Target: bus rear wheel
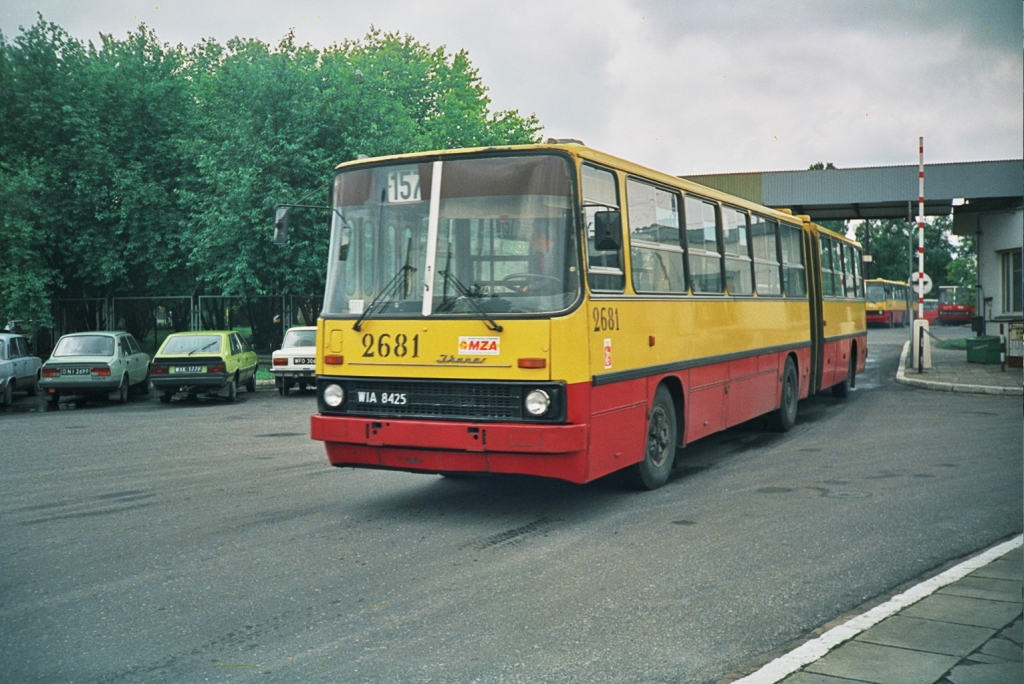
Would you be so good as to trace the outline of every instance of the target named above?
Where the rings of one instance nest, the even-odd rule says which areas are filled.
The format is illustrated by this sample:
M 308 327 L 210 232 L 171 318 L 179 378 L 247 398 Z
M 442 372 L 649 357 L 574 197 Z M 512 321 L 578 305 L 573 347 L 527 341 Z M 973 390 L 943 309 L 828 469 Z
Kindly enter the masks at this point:
M 850 390 L 853 386 L 856 368 L 856 359 L 852 349 L 849 360 L 849 365 L 847 377 L 841 382 L 832 386 L 831 390 L 833 395 L 838 398 L 846 398 L 849 394 Z
M 624 471 L 624 477 L 631 486 L 643 490 L 657 489 L 666 483 L 671 473 L 678 443 L 678 434 L 677 414 L 671 395 L 663 384 L 657 390 L 650 410 L 644 457 L 642 461 L 631 466 Z
M 780 407 L 769 415 L 769 423 L 774 430 L 781 432 L 787 432 L 795 423 L 797 414 L 799 394 L 798 377 L 795 363 L 791 357 L 787 357 L 782 377 L 782 389 Z

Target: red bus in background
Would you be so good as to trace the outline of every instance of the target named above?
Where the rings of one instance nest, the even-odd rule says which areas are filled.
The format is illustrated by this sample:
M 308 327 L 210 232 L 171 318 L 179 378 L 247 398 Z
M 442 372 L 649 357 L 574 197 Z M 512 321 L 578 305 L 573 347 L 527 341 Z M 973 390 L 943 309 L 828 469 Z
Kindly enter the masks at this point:
M 937 320 L 940 325 L 948 325 L 969 324 L 974 315 L 974 292 L 955 286 L 940 286 L 940 291 L 937 310 Z
M 938 316 L 938 299 L 925 299 L 923 303 L 924 307 L 923 318 L 928 322 L 930 326 L 935 324 Z M 914 317 L 917 318 L 917 310 L 915 307 L 914 312 Z

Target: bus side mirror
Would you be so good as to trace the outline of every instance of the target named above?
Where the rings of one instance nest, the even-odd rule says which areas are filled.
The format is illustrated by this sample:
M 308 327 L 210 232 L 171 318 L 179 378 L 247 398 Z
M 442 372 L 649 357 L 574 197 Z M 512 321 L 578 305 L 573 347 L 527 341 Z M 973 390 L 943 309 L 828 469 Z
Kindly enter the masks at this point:
M 618 251 L 621 247 L 621 215 L 619 210 L 607 210 L 594 213 L 594 231 L 595 249 L 601 251 Z
M 288 215 L 289 209 L 286 207 L 277 207 L 275 211 L 275 218 L 273 226 L 274 231 L 273 244 L 287 244 L 288 222 Z

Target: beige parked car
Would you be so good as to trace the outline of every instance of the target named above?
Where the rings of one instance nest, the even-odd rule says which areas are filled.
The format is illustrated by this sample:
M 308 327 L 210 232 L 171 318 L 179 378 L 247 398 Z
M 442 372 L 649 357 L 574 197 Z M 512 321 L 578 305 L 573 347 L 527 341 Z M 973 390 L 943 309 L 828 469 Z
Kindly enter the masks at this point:
M 69 334 L 61 337 L 48 360 L 43 364 L 40 386 L 46 394 L 48 403 L 52 406 L 57 406 L 62 396 L 75 395 L 83 401 L 90 398 L 112 399 L 122 404 L 128 400 L 129 387 L 136 386 L 144 394 L 149 392 L 149 356 L 141 350 L 140 346 L 131 334 L 121 331 L 108 332 L 99 331 Z

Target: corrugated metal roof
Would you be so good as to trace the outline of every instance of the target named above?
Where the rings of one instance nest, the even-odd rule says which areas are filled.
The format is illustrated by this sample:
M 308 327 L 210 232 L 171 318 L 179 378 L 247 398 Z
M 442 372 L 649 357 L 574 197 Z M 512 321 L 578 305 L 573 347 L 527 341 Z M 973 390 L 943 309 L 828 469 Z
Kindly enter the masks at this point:
M 906 216 L 907 202 L 911 202 L 915 214 L 918 195 L 918 167 L 914 165 L 900 166 L 686 176 L 688 179 L 774 207 L 789 207 L 800 213 L 808 213 L 815 219 L 900 216 Z M 988 201 L 1024 199 L 1024 160 L 999 160 L 925 165 L 925 195 L 928 214 L 948 214 L 953 198 L 965 198 L 984 206 Z M 760 193 L 755 187 L 759 179 Z

